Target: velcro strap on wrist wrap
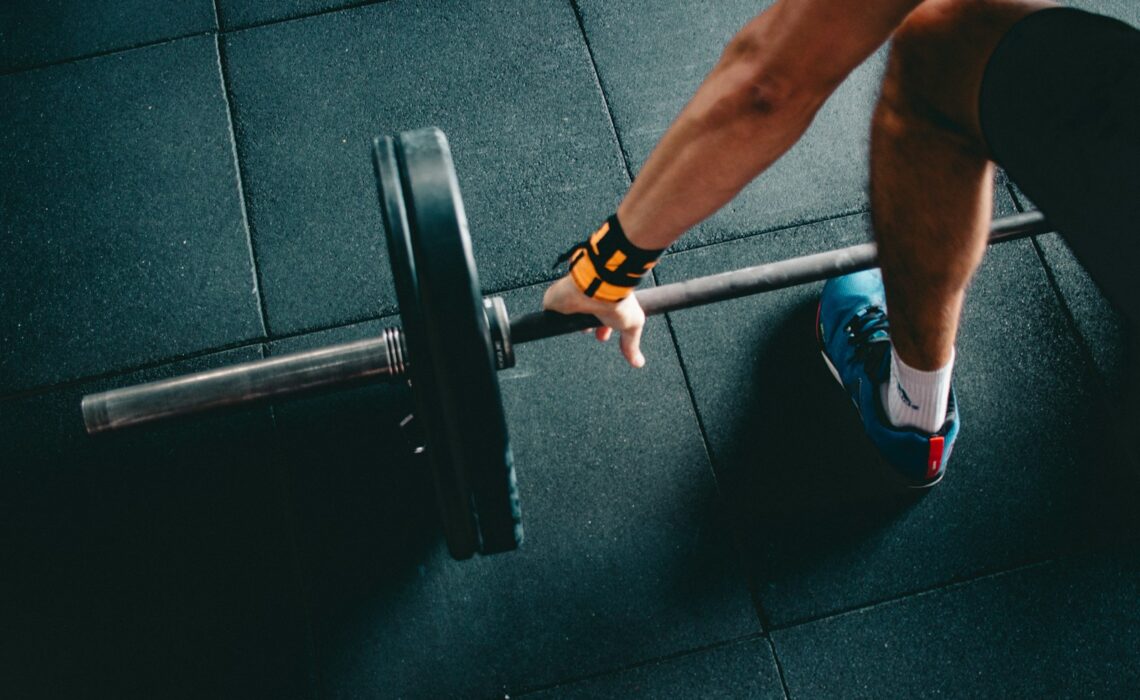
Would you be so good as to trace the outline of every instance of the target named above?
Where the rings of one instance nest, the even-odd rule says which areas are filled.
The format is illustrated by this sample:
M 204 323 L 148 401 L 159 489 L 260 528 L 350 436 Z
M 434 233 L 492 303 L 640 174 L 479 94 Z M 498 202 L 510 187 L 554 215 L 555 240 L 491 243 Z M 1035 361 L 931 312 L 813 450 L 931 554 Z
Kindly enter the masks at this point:
M 626 298 L 640 282 L 644 274 L 654 267 L 663 250 L 648 250 L 639 248 L 628 240 L 615 214 L 608 218 L 604 224 L 585 241 L 576 245 L 558 258 L 555 265 L 570 260 L 569 274 L 584 295 L 603 301 L 616 302 Z

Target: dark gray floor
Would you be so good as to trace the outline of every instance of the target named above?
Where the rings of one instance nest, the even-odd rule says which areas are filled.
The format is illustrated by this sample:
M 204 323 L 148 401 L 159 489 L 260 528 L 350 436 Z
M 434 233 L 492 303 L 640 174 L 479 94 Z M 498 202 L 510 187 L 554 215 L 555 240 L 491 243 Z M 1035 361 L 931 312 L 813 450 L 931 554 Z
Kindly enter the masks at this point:
M 441 3 L 391 2 L 229 34 L 223 42 L 224 61 L 231 79 L 238 151 L 242 158 L 253 243 L 258 256 L 270 331 L 281 334 L 334 325 L 395 310 L 370 159 L 359 157 L 373 135 L 428 125 L 440 126 L 452 143 L 484 286 L 493 292 L 551 278 L 553 257 L 574 242 L 572 231 L 586 230 L 616 206 L 628 180 L 574 13 L 566 3 L 523 0 L 493 4 L 466 0 Z
M 4 183 L 5 234 L 0 240 L 0 279 L 4 280 L 0 316 L 4 351 L 0 357 L 0 392 L 6 393 L 128 368 L 263 337 L 259 298 L 242 207 L 226 100 L 214 37 L 203 36 L 0 77 L 4 125 L 0 132 L 0 178 Z
M 1131 435 L 1110 416 L 1125 374 L 1124 326 L 1056 234 L 992 249 L 967 299 L 956 377 L 964 428 L 945 482 L 923 499 L 887 496 L 850 406 L 821 363 L 812 337 L 817 284 L 651 319 L 645 340 L 646 370 L 629 370 L 615 350 L 574 335 L 518 348 L 518 366 L 501 374 L 528 539 L 519 552 L 455 563 L 441 540 L 430 475 L 410 455 L 398 424 L 412 407 L 407 386 L 375 386 L 94 439 L 82 433 L 78 399 L 91 391 L 375 334 L 398 321 L 368 153 L 371 135 L 434 123 L 450 135 L 485 292 L 503 292 L 513 313 L 536 309 L 554 257 L 611 211 L 654 144 L 735 30 L 764 3 L 420 0 L 228 0 L 154 3 L 14 2 L 0 8 L 0 496 L 0 686 L 8 697 L 793 697 L 1132 696 L 1140 692 L 1136 480 L 1116 455 Z M 881 51 L 839 88 L 801 144 L 722 212 L 683 239 L 657 269 L 660 283 L 865 240 L 867 123 L 885 56 Z M 994 209 L 1004 215 L 1033 205 L 999 177 Z M 1130 0 L 1077 2 L 1140 23 L 1140 8 Z

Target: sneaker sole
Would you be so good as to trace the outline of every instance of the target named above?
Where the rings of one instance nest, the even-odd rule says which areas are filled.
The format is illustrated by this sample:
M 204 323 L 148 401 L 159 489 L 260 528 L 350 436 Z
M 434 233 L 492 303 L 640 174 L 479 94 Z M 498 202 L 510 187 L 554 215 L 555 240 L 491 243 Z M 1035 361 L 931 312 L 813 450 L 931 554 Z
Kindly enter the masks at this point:
M 911 491 L 925 491 L 938 484 L 945 475 L 945 469 L 934 479 L 930 481 L 916 482 L 903 476 L 880 456 L 878 462 L 882 471 L 891 483 Z M 861 411 L 855 399 L 849 396 L 837 369 L 826 352 L 823 341 L 820 322 L 822 303 L 817 306 L 816 325 L 816 334 L 821 356 L 826 366 L 845 395 L 847 394 L 861 419 Z M 866 436 L 867 442 L 871 442 L 870 438 Z M 879 450 L 875 448 L 877 455 Z

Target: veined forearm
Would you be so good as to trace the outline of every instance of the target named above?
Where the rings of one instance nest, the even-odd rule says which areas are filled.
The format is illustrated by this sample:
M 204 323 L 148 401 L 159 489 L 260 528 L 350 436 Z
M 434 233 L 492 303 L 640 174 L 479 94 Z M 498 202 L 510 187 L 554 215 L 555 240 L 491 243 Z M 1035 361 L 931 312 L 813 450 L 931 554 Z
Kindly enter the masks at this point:
M 729 202 L 742 188 L 771 165 L 801 137 L 820 106 L 845 76 L 879 46 L 920 0 L 783 0 L 750 22 L 728 45 L 717 65 L 656 146 L 617 211 L 629 240 L 643 249 L 667 248 L 678 236 Z
M 746 88 L 735 75 L 719 76 L 714 72 L 658 143 L 621 204 L 617 213 L 632 243 L 647 249 L 666 248 L 683 233 L 725 205 L 748 183 L 772 164 L 797 141 L 810 124 L 821 99 L 813 103 L 801 98 L 795 103 L 773 96 L 770 109 L 765 110 L 763 104 L 749 104 L 745 96 Z

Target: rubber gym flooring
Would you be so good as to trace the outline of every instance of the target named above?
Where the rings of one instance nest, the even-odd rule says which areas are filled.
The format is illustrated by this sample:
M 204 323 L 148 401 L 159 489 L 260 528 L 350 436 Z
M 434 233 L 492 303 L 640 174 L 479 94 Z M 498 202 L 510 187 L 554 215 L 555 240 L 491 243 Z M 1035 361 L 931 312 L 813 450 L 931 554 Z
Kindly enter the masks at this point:
M 1108 415 L 1123 372 L 1121 323 L 1055 233 L 992 248 L 967 299 L 956 378 L 965 426 L 944 484 L 914 503 L 883 497 L 853 413 L 817 355 L 811 331 L 817 284 L 651 319 L 645 341 L 648 368 L 629 370 L 613 349 L 576 335 L 527 345 L 502 378 L 528 537 L 519 552 L 455 563 L 438 531 L 429 475 L 411 461 L 397 424 L 410 408 L 406 388 L 382 385 L 94 439 L 82 432 L 78 398 L 94 390 L 366 336 L 397 320 L 367 144 L 371 135 L 436 124 L 450 135 L 485 293 L 503 293 L 514 313 L 536 309 L 554 257 L 610 213 L 654 144 L 736 29 L 765 3 L 584 0 L 164 0 L 8 0 L 0 8 L 0 694 L 9 697 L 538 697 L 1134 697 L 1140 688 L 1140 561 L 1135 482 L 1113 451 L 1130 440 Z M 657 284 L 867 239 L 866 131 L 886 53 L 881 50 L 840 87 L 802 142 L 723 211 L 682 239 L 657 269 Z M 1140 23 L 1133 0 L 1086 0 L 1079 5 Z M 994 207 L 1007 214 L 1033 206 L 999 176 Z

